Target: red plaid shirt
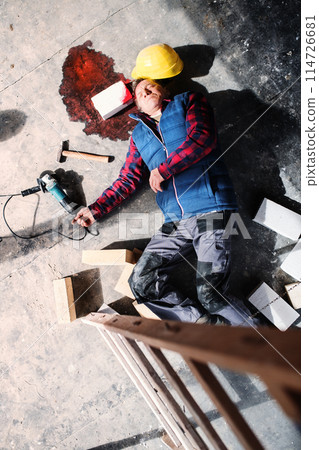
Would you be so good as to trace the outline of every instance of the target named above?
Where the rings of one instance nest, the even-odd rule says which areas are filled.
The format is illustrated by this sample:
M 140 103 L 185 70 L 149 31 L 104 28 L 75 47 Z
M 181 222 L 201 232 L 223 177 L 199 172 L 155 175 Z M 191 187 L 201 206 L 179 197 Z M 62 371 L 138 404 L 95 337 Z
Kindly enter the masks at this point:
M 186 119 L 187 137 L 184 143 L 173 152 L 169 156 L 158 168 L 162 178 L 167 179 L 184 170 L 204 157 L 216 148 L 217 144 L 217 135 L 216 128 L 212 129 L 211 122 L 212 111 L 207 100 L 202 94 L 196 93 L 190 93 L 187 108 Z M 125 199 L 130 197 L 142 183 L 145 178 L 150 174 L 131 136 L 128 152 L 123 166 L 118 177 L 112 185 L 106 189 L 98 199 L 92 204 L 89 207 L 95 219 L 99 219 L 121 204 Z M 144 114 L 144 120 L 147 119 L 148 125 L 153 128 L 157 126 L 155 122 L 149 117 Z M 164 100 L 162 108 L 162 112 L 169 101 Z

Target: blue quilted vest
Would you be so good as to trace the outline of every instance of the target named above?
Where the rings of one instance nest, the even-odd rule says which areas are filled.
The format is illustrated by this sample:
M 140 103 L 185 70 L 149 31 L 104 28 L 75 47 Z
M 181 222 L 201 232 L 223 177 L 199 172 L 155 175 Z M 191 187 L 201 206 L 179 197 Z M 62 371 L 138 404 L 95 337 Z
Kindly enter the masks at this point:
M 221 160 L 216 161 L 220 155 L 220 151 L 218 148 L 187 169 L 173 176 L 161 183 L 163 191 L 156 194 L 156 202 L 164 214 L 165 222 L 169 222 L 184 219 L 203 213 L 237 208 L 236 199 L 232 184 L 225 166 Z M 162 114 L 157 130 L 150 128 L 142 114 L 131 114 L 130 117 L 139 121 L 132 134 L 133 140 L 150 171 L 157 167 L 184 142 L 187 136 L 186 123 L 186 109 L 189 93 L 184 93 L 174 97 L 173 101 L 169 102 Z M 214 127 L 214 120 L 212 115 L 212 127 Z

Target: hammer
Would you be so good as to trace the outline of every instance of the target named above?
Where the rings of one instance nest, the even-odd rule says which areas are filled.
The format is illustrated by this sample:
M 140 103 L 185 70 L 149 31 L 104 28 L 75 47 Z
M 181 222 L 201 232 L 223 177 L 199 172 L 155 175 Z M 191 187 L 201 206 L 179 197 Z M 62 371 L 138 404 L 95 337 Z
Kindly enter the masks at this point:
M 68 140 L 62 142 L 62 147 L 58 150 L 57 157 L 57 162 L 61 163 L 65 161 L 67 156 L 72 158 L 90 160 L 108 163 L 114 160 L 114 157 L 110 156 L 98 155 L 84 152 L 72 151 L 69 150 L 69 141 Z

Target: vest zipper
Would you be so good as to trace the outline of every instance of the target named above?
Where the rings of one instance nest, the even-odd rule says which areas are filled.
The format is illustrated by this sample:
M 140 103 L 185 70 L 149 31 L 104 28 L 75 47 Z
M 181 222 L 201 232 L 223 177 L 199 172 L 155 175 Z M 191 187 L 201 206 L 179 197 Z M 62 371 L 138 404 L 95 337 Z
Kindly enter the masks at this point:
M 181 210 L 182 218 L 184 215 L 184 211 L 182 206 L 179 200 L 176 187 L 174 175 L 172 175 L 172 178 L 175 195 L 177 202 Z M 168 153 L 163 137 L 159 124 L 158 122 L 158 128 L 160 135 L 161 136 L 164 149 L 165 153 L 166 151 L 166 155 L 168 158 Z
M 143 122 L 143 123 L 153 134 L 159 141 L 162 145 L 163 143 L 164 150 L 166 153 L 167 158 L 168 156 L 168 152 L 164 142 L 163 136 L 158 122 L 158 128 L 161 139 L 159 139 L 157 135 L 154 132 L 151 127 L 150 127 L 140 118 L 139 120 Z M 174 175 L 172 175 L 172 179 L 173 183 L 174 191 L 176 199 L 177 202 L 181 210 L 182 216 L 183 218 L 184 214 L 184 211 L 182 206 L 180 202 L 178 197 L 177 192 Z

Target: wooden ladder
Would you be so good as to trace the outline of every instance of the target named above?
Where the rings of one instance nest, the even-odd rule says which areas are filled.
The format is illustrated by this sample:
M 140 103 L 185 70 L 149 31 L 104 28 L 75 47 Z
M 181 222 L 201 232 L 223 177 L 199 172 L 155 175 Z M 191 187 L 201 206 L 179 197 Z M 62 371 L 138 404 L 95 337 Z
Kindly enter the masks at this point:
M 277 401 L 289 417 L 296 422 L 300 423 L 300 402 L 301 382 L 300 378 L 301 352 L 301 334 L 298 328 L 289 329 L 285 332 L 266 327 L 259 328 L 218 326 L 184 323 L 172 321 L 161 321 L 131 316 L 121 316 L 107 306 L 102 312 L 92 313 L 82 321 L 97 328 L 143 396 L 166 431 L 164 442 L 172 449 L 180 448 L 188 450 L 213 448 L 227 450 L 226 446 L 182 380 L 164 354 L 162 350 L 170 350 L 181 355 L 196 378 L 245 449 L 258 450 L 263 447 L 235 404 L 230 398 L 210 368 L 208 363 L 213 363 L 219 367 L 245 373 L 256 374 L 266 385 L 270 393 Z M 191 414 L 193 419 L 206 437 L 201 437 L 166 386 L 158 372 L 158 366 Z M 148 358 L 144 348 L 152 357 Z M 157 363 L 152 365 L 151 358 Z

